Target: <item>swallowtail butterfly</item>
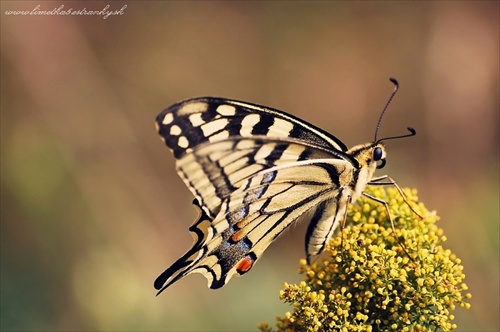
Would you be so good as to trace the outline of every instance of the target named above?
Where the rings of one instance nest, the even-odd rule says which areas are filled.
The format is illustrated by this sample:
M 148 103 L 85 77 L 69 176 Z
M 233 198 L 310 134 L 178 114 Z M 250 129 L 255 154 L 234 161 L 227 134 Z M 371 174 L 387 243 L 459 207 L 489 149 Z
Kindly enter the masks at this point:
M 222 98 L 208 97 L 193 98 L 176 103 L 163 111 L 156 118 L 159 134 L 175 156 L 177 172 L 195 197 L 193 202 L 200 215 L 189 229 L 193 234 L 195 241 L 192 248 L 161 274 L 154 282 L 154 286 L 160 293 L 176 281 L 192 273 L 201 273 L 207 278 L 209 287 L 215 289 L 224 286 L 234 274 L 241 275 L 249 271 L 270 244 L 293 223 L 303 220 L 309 222 L 305 247 L 308 261 L 323 251 L 334 230 L 345 220 L 347 206 L 363 193 L 366 185 L 396 184 L 387 176 L 373 178 L 375 170 L 385 165 L 386 155 L 383 140 L 412 136 L 417 133 L 409 127 L 410 134 L 377 140 L 377 133 L 384 113 L 399 87 L 396 79 L 391 79 L 395 88 L 379 119 L 373 142 L 355 146 L 349 149 L 336 137 L 300 119 L 281 111 L 250 103 Z

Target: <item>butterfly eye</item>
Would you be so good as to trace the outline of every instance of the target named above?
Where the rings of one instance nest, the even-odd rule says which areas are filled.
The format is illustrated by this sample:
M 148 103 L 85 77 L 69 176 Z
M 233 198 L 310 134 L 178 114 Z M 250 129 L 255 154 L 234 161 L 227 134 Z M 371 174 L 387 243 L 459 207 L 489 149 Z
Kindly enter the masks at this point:
M 373 154 L 373 159 L 376 161 L 380 161 L 380 164 L 377 165 L 377 169 L 380 169 L 384 167 L 386 163 L 385 157 L 384 159 L 383 156 L 383 152 L 381 148 L 379 147 L 378 147 L 374 149 Z
M 382 159 L 382 149 L 379 147 L 378 147 L 374 149 L 373 155 L 373 159 L 376 161 L 378 161 Z

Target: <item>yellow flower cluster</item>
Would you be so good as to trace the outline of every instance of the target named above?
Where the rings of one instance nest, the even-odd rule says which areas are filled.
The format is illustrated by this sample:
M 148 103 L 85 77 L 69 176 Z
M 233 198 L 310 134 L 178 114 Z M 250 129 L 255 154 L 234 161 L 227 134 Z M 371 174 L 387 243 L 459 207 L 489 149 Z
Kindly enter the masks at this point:
M 433 331 L 439 330 L 450 331 L 457 327 L 452 323 L 454 316 L 449 312 L 457 306 L 469 308 L 470 304 L 465 301 L 471 294 L 463 294 L 467 290 L 460 259 L 440 245 L 447 240 L 435 223 L 439 218 L 418 202 L 416 190 L 404 190 L 406 199 L 394 188 L 370 187 L 365 193 L 388 203 L 390 217 L 384 205 L 364 196 L 349 207 L 347 219 L 350 224 L 339 231 L 337 237 L 332 239 L 324 254 L 310 266 L 302 259 L 300 271 L 306 279 L 297 285 L 284 284 L 284 288 L 280 293 L 280 298 L 293 306 L 293 312 L 287 312 L 284 317 L 278 317 L 275 331 Z M 268 324 L 262 324 L 258 327 L 264 332 L 274 331 Z

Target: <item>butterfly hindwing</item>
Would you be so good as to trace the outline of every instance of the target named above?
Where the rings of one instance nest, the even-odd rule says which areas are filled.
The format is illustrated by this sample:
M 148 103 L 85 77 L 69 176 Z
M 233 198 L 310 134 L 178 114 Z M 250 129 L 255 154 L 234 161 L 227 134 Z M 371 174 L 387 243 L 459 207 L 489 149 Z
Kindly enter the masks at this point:
M 312 224 L 319 225 L 329 219 L 333 221 L 338 210 L 338 188 L 340 184 L 342 172 L 353 172 L 348 163 L 337 159 L 324 159 L 298 162 L 292 164 L 273 167 L 260 172 L 243 181 L 242 185 L 223 202 L 218 215 L 212 220 L 201 212 L 199 219 L 190 229 L 197 237 L 193 247 L 171 267 L 164 272 L 155 283 L 155 287 L 161 291 L 180 278 L 194 272 L 199 272 L 208 279 L 210 288 L 221 288 L 235 274 L 240 275 L 248 272 L 267 247 L 292 223 L 303 218 L 310 220 Z M 331 231 L 324 236 L 330 236 L 337 225 L 330 225 Z M 315 240 L 312 236 L 310 242 Z

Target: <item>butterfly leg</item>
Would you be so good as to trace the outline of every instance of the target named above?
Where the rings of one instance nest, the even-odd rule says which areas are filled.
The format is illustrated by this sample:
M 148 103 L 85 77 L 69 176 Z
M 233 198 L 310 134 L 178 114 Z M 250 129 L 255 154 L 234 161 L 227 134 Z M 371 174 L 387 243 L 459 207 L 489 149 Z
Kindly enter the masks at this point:
M 421 220 L 424 219 L 419 213 L 415 211 L 415 209 L 411 206 L 402 190 L 396 182 L 390 177 L 386 175 L 375 178 L 374 178 L 366 185 L 375 186 L 393 186 L 397 189 L 404 201 L 412 211 L 414 214 L 418 216 Z M 366 193 L 365 196 L 367 196 Z
M 343 253 L 344 247 L 343 243 L 344 239 L 344 230 L 346 226 L 347 218 L 347 214 L 348 210 L 346 207 L 344 214 L 344 216 L 341 223 L 339 223 L 341 239 L 341 254 L 343 258 Z M 348 206 L 350 205 L 352 200 L 352 196 L 350 195 L 348 196 L 347 197 L 347 202 L 346 206 Z
M 397 240 L 399 244 L 407 256 L 413 261 L 413 259 L 408 252 L 405 247 L 403 243 L 400 241 L 395 229 L 394 223 L 392 218 L 392 214 L 390 212 L 388 204 L 386 201 L 382 200 L 371 195 L 366 193 L 363 193 L 364 196 L 373 200 L 383 205 L 384 205 L 385 208 L 388 215 L 393 233 Z

